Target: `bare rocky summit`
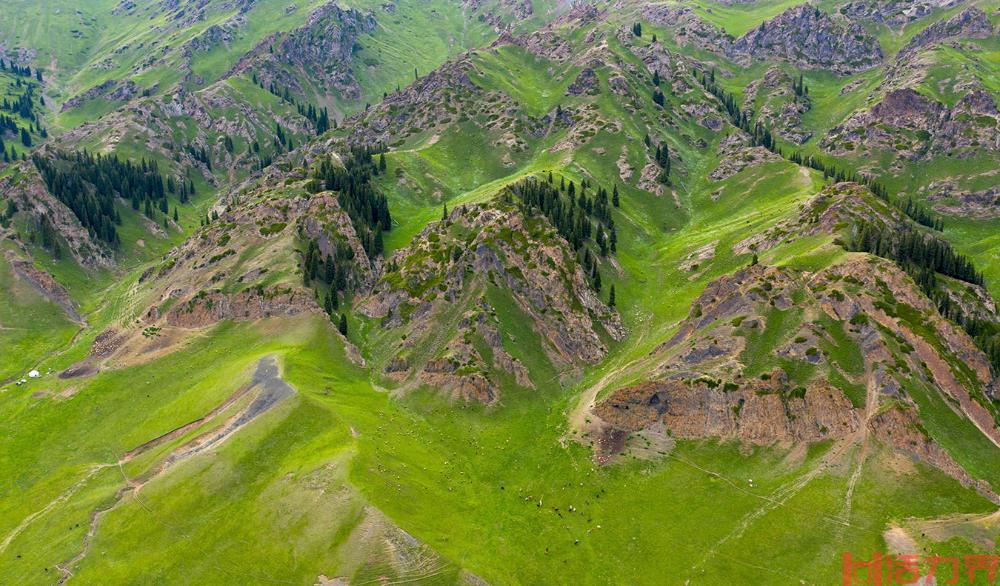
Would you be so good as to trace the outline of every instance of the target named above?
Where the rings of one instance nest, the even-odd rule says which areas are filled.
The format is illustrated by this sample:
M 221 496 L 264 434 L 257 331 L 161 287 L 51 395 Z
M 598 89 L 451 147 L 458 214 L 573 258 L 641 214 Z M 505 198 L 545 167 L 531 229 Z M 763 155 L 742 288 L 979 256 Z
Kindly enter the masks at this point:
M 305 25 L 286 34 L 267 38 L 233 68 L 232 74 L 253 74 L 266 86 L 274 86 L 302 98 L 311 99 L 315 90 L 328 101 L 335 96 L 355 100 L 361 98 L 361 89 L 356 78 L 352 59 L 358 36 L 373 31 L 377 25 L 372 13 L 362 13 L 353 9 L 343 9 L 333 2 L 314 10 Z
M 892 27 L 900 27 L 912 22 L 931 15 L 937 10 L 950 8 L 961 3 L 961 0 L 852 0 L 839 9 L 840 13 L 850 18 L 860 18 Z
M 876 39 L 856 23 L 830 15 L 816 7 L 804 4 L 789 9 L 748 32 L 733 42 L 728 54 L 739 62 L 746 64 L 753 60 L 778 58 L 804 68 L 821 68 L 844 74 L 867 70 L 879 64 L 883 58 L 883 53 Z
M 972 6 L 953 17 L 947 20 L 935 23 L 924 29 L 914 36 L 899 52 L 897 59 L 901 59 L 922 48 L 950 39 L 984 39 L 993 34 L 993 26 L 985 12 L 976 6 Z
M 883 150 L 892 150 L 900 157 L 913 161 L 939 154 L 945 154 L 958 158 L 964 158 L 985 152 L 1000 152 L 1000 117 L 994 96 L 982 89 L 964 95 L 955 105 L 950 107 L 909 88 L 889 91 L 882 100 L 868 110 L 855 113 L 842 124 L 835 127 L 824 137 L 821 144 L 830 153 L 853 154 Z

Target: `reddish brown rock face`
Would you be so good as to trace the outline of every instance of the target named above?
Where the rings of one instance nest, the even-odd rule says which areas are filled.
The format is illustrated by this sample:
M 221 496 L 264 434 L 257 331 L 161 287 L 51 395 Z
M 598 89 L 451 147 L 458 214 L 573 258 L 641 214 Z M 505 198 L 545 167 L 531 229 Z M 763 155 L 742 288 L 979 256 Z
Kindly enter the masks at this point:
M 841 390 L 817 382 L 800 396 L 785 396 L 777 372 L 769 382 L 753 381 L 736 390 L 728 391 L 718 387 L 713 388 L 703 382 L 692 383 L 677 380 L 643 384 L 617 391 L 596 409 L 596 415 L 617 428 L 630 432 L 638 431 L 661 421 L 674 437 L 692 439 L 710 437 L 739 440 L 755 444 L 795 441 L 816 441 L 847 436 L 859 428 L 859 414 Z
M 289 316 L 308 311 L 320 311 L 312 296 L 300 291 L 289 291 L 281 292 L 248 290 L 232 295 L 227 295 L 220 292 L 214 292 L 195 297 L 184 303 L 175 306 L 166 314 L 166 323 L 173 326 L 196 328 L 207 326 L 226 319 L 243 320 L 251 320 L 279 316 Z
M 917 403 L 909 396 L 915 384 L 943 395 L 990 440 L 1000 446 L 1000 429 L 986 404 L 996 396 L 996 380 L 986 357 L 966 332 L 944 317 L 909 274 L 888 260 L 864 254 L 852 254 L 815 273 L 757 263 L 709 283 L 674 336 L 651 353 L 647 381 L 612 390 L 591 412 L 600 462 L 629 447 L 630 436 L 664 432 L 677 439 L 717 438 L 761 445 L 843 439 L 859 443 L 872 436 L 889 447 L 934 466 L 994 500 L 999 500 L 984 483 L 976 482 L 922 429 Z M 844 183 L 830 186 L 801 207 L 801 219 L 782 223 L 748 243 L 738 243 L 735 251 L 766 250 L 779 241 L 820 234 L 843 235 L 858 220 L 892 231 L 909 221 L 858 184 Z M 970 315 L 993 316 L 996 310 L 987 293 L 975 284 L 955 283 L 962 308 Z

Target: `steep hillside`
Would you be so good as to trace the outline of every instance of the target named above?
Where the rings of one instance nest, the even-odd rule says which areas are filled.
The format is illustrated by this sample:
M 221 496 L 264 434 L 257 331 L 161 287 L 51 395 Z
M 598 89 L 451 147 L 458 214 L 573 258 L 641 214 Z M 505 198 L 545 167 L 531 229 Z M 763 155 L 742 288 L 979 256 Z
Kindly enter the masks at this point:
M 997 384 L 988 358 L 964 330 L 940 316 L 940 309 L 903 269 L 884 259 L 851 255 L 820 270 L 806 271 L 755 264 L 709 284 L 675 335 L 652 353 L 656 366 L 646 382 L 613 391 L 594 411 L 608 427 L 598 425 L 601 454 L 610 455 L 625 448 L 629 433 L 662 429 L 679 438 L 723 437 L 755 443 L 855 439 L 871 432 L 887 445 L 922 458 L 968 485 L 976 478 L 979 490 L 996 502 L 997 479 L 975 462 L 969 472 L 954 461 L 967 455 L 959 446 L 949 445 L 953 457 L 935 441 L 937 415 L 919 400 L 943 392 L 994 445 L 1000 443 L 1000 416 L 997 409 Z M 778 227 L 743 245 L 760 252 L 813 234 L 839 234 L 851 248 L 861 225 L 880 225 L 889 231 L 906 230 L 907 220 L 858 186 L 838 183 L 805 204 L 800 222 Z M 991 305 L 977 311 L 991 324 L 999 319 Z M 910 442 L 913 427 L 923 435 L 921 442 Z M 954 281 L 971 290 L 977 286 Z
M 626 335 L 618 314 L 598 298 L 599 280 L 600 253 L 592 242 L 575 251 L 545 219 L 530 216 L 532 208 L 514 208 L 517 196 L 510 193 L 503 204 L 460 206 L 416 237 L 414 245 L 397 251 L 388 261 L 386 272 L 369 298 L 360 301 L 360 312 L 379 321 L 387 333 L 376 338 L 380 356 L 392 347 L 384 372 L 390 378 L 438 388 L 470 400 L 492 403 L 500 398 L 501 380 L 509 378 L 520 387 L 533 388 L 542 375 L 596 363 L 608 352 L 605 340 L 619 341 Z M 401 339 L 395 347 L 387 345 L 389 337 Z
M 0 567 L 1 583 L 560 584 L 827 584 L 842 581 L 843 552 L 959 556 L 996 553 L 1000 483 L 1000 336 L 996 164 L 1000 158 L 995 0 L 802 2 L 465 0 L 385 1 L 85 0 L 11 3 L 0 29 L 0 131 L 7 159 L 0 168 L 0 422 Z

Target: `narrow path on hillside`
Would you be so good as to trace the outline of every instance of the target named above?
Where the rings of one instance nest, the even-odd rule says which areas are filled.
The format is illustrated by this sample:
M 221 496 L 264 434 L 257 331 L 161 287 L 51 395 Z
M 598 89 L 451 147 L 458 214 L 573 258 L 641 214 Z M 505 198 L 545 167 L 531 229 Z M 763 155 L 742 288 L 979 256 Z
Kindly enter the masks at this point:
M 575 431 L 582 431 L 589 426 L 587 419 L 593 416 L 592 411 L 596 403 L 598 395 L 605 388 L 616 378 L 621 376 L 630 369 L 640 368 L 648 363 L 657 360 L 654 356 L 647 354 L 634 358 L 627 357 L 628 352 L 640 347 L 650 333 L 651 327 L 642 327 L 639 332 L 638 336 L 628 339 L 627 347 L 620 350 L 615 358 L 611 358 L 609 362 L 602 363 L 602 369 L 606 370 L 605 374 L 599 379 L 582 391 L 577 397 L 573 406 L 567 415 L 569 426 L 566 434 L 571 434 Z M 650 314 L 642 314 L 635 319 L 636 324 L 643 324 L 648 325 L 652 318 Z M 681 319 L 665 326 L 659 331 L 670 331 L 679 324 Z M 564 443 L 568 436 L 564 436 L 562 443 Z
M 55 565 L 62 575 L 58 583 L 64 585 L 73 575 L 73 570 L 89 553 L 103 517 L 125 503 L 130 496 L 152 515 L 153 511 L 137 496 L 142 487 L 161 476 L 172 466 L 193 456 L 219 446 L 241 429 L 265 413 L 280 401 L 294 395 L 295 390 L 281 378 L 275 356 L 266 356 L 258 361 L 255 371 L 250 382 L 242 386 L 204 416 L 169 431 L 139 445 L 123 454 L 116 463 L 96 465 L 89 475 L 41 511 L 26 519 L 19 528 L 18 533 L 40 517 L 71 497 L 79 487 L 100 470 L 111 467 L 119 467 L 124 484 L 116 493 L 113 503 L 91 513 L 89 525 L 80 551 L 70 559 Z M 252 401 L 227 419 L 216 429 L 209 430 L 173 449 L 149 470 L 136 479 L 129 478 L 125 471 L 125 465 L 153 449 L 194 431 L 211 422 L 253 391 L 257 392 Z M 0 553 L 16 537 L 16 533 L 8 537 L 0 548 Z
M 99 472 L 104 469 L 113 466 L 112 464 L 99 464 L 91 467 L 87 474 L 58 496 L 41 509 L 25 517 L 4 539 L 0 544 L 0 554 L 4 553 L 12 541 L 16 538 L 35 521 L 68 500 Z
M 685 463 L 723 480 L 739 491 L 750 494 L 765 501 L 763 505 L 747 513 L 733 529 L 707 550 L 706 554 L 689 569 L 694 573 L 719 553 L 719 549 L 727 543 L 742 536 L 751 525 L 768 513 L 780 507 L 786 507 L 789 500 L 798 494 L 813 480 L 843 458 L 857 441 L 855 436 L 838 442 L 822 457 L 817 465 L 797 478 L 779 487 L 769 495 L 758 495 L 747 490 L 720 474 L 700 467 L 693 463 L 674 455 L 667 456 Z M 850 523 L 835 517 L 823 515 L 824 520 L 834 525 L 849 527 Z
M 844 505 L 840 516 L 849 523 L 853 505 L 853 495 L 864 468 L 870 447 L 870 422 L 879 408 L 879 393 L 875 375 L 869 366 L 866 375 L 866 398 L 864 414 L 858 431 L 856 435 L 856 441 L 860 442 L 861 446 L 856 466 L 848 482 L 848 486 L 844 500 Z

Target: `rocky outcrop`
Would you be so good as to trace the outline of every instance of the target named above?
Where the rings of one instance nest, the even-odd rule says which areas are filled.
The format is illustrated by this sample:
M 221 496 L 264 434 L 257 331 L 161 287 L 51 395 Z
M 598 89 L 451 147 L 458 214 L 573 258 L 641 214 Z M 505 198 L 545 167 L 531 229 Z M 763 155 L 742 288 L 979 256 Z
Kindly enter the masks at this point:
M 724 31 L 703 20 L 689 7 L 664 4 L 652 4 L 643 8 L 643 15 L 650 23 L 668 28 L 676 43 L 694 47 L 726 56 L 745 66 L 756 60 L 780 59 L 804 68 L 825 69 L 841 74 L 848 74 L 866 70 L 876 66 L 882 61 L 883 55 L 877 40 L 859 25 L 844 18 L 832 16 L 808 4 L 793 7 L 735 39 Z
M 851 19 L 863 19 L 893 27 L 898 27 L 931 15 L 937 10 L 950 8 L 959 4 L 962 0 L 852 0 L 839 8 L 838 12 Z
M 993 442 L 1000 446 L 1000 420 L 991 404 L 998 384 L 987 358 L 965 331 L 946 319 L 907 273 L 891 261 L 866 255 L 852 255 L 814 273 L 755 264 L 709 283 L 674 336 L 653 351 L 646 361 L 646 382 L 618 388 L 592 409 L 600 459 L 605 459 L 625 448 L 632 434 L 663 428 L 675 438 L 717 437 L 758 444 L 812 441 L 871 433 L 886 445 L 936 467 L 988 495 L 993 494 L 983 482 L 973 479 L 923 430 L 911 389 L 944 394 L 955 408 Z M 858 184 L 836 184 L 803 205 L 800 217 L 736 247 L 739 254 L 816 234 L 840 234 L 859 219 L 890 229 L 910 221 Z M 995 324 L 996 308 L 983 289 L 941 277 L 945 293 L 968 314 Z
M 953 398 L 964 414 L 991 438 L 1000 437 L 1000 428 L 973 395 L 994 387 L 994 379 L 985 357 L 965 333 L 939 315 L 935 307 L 900 268 L 882 259 L 859 257 L 812 274 L 772 267 L 752 266 L 711 283 L 693 305 L 690 314 L 673 338 L 653 351 L 659 365 L 649 372 L 650 381 L 615 390 L 594 409 L 603 437 L 602 446 L 623 446 L 609 439 L 663 424 L 673 436 L 688 438 L 717 437 L 761 444 L 845 437 L 858 430 L 862 406 L 874 411 L 881 404 L 912 404 L 904 388 L 915 383 L 938 389 Z M 905 446 L 915 454 L 952 474 L 940 448 Z M 846 363 L 828 351 L 836 345 L 844 352 L 848 343 L 864 364 Z M 951 372 L 960 363 L 968 366 L 976 379 L 962 383 Z M 900 317 L 892 307 L 905 307 L 921 316 L 919 325 Z M 893 422 L 875 419 L 871 424 L 880 434 L 899 427 Z M 929 327 L 937 350 L 918 332 Z M 761 371 L 760 365 L 775 363 L 786 365 Z M 867 389 L 867 397 L 859 397 L 851 387 Z M 758 342 L 770 336 L 778 336 L 766 347 Z M 783 314 L 776 327 L 775 311 Z
M 208 184 L 217 184 L 217 178 L 194 153 L 204 149 L 216 169 L 224 168 L 230 170 L 229 179 L 234 181 L 240 172 L 245 172 L 259 166 L 260 157 L 249 149 L 228 149 L 226 139 L 251 144 L 260 137 L 272 135 L 276 124 L 280 124 L 287 135 L 312 136 L 315 126 L 291 107 L 250 104 L 224 80 L 195 93 L 180 89 L 165 95 L 133 100 L 107 115 L 60 135 L 59 144 L 64 148 L 91 148 L 94 143 L 110 151 L 116 150 L 120 144 L 135 144 L 168 162 L 160 168 L 179 177 L 198 172 Z M 186 136 L 183 143 L 178 142 L 177 127 L 185 121 L 193 122 L 188 128 L 191 134 Z
M 948 20 L 935 23 L 916 34 L 898 53 L 897 59 L 900 59 L 927 46 L 939 43 L 952 38 L 967 39 L 982 39 L 987 38 L 993 33 L 993 26 L 985 12 L 974 5 Z
M 281 316 L 290 316 L 305 312 L 316 312 L 321 311 L 312 295 L 302 291 L 274 289 L 266 290 L 253 288 L 234 294 L 226 294 L 219 291 L 202 291 L 187 301 L 173 307 L 165 316 L 165 323 L 172 326 L 188 328 L 199 328 L 211 325 L 223 320 L 253 320 Z M 155 321 L 157 317 L 155 311 L 147 316 Z
M 934 209 L 945 214 L 966 218 L 992 219 L 1000 216 L 1000 185 L 978 190 L 963 189 L 951 180 L 931 183 L 927 188 L 927 200 L 932 203 Z
M 678 44 L 683 45 L 688 45 L 705 50 L 720 53 L 728 53 L 732 47 L 733 39 L 723 31 L 701 19 L 692 8 L 680 5 L 658 4 L 651 4 L 644 7 L 642 13 L 646 20 L 652 24 L 668 28 Z
M 901 212 L 878 198 L 866 187 L 857 183 L 841 182 L 826 187 L 804 204 L 796 217 L 750 236 L 734 245 L 733 252 L 737 254 L 747 254 L 767 251 L 786 241 L 821 234 L 836 234 L 845 227 L 859 221 L 878 226 L 886 230 L 893 230 L 903 226 L 906 220 Z
M 427 382 L 426 365 L 432 362 L 434 379 L 443 384 L 441 359 L 455 363 L 451 376 L 476 374 L 496 389 L 499 373 L 506 373 L 521 387 L 534 387 L 528 372 L 500 333 L 511 328 L 487 299 L 490 289 L 510 300 L 537 338 L 530 351 L 541 353 L 560 371 L 599 361 L 609 351 L 601 336 L 621 340 L 625 333 L 619 315 L 596 295 L 565 240 L 542 217 L 526 217 L 511 204 L 497 203 L 453 209 L 447 220 L 430 225 L 408 248 L 397 251 L 386 263 L 387 270 L 370 295 L 356 304 L 359 311 L 369 317 L 382 320 L 383 327 L 403 331 L 402 340 L 385 370 L 396 379 L 409 379 L 403 370 L 418 372 L 420 380 Z M 456 319 L 457 336 L 441 347 L 433 334 L 451 319 Z M 458 308 L 464 308 L 460 318 L 449 318 Z M 482 346 L 469 346 L 475 339 L 482 340 Z
M 728 178 L 747 168 L 771 162 L 782 160 L 780 156 L 763 147 L 752 145 L 749 136 L 741 130 L 735 129 L 719 143 L 718 150 L 721 159 L 715 169 L 709 174 L 709 178 L 714 181 L 720 181 Z
M 642 61 L 646 68 L 646 72 L 651 76 L 655 73 L 660 77 L 663 90 L 676 96 L 684 96 L 693 90 L 700 92 L 703 88 L 693 79 L 692 72 L 695 66 L 691 61 L 679 54 L 670 51 L 658 41 L 647 45 L 637 44 L 629 45 L 629 50 Z M 627 34 L 632 34 L 630 30 Z
M 791 8 L 748 32 L 733 42 L 728 54 L 737 61 L 746 64 L 757 59 L 781 59 L 798 66 L 808 68 L 827 69 L 843 75 L 866 70 L 876 66 L 882 61 L 883 55 L 877 40 L 858 24 L 834 17 L 813 6 L 805 4 Z
M 494 308 L 481 298 L 473 308 L 466 312 L 459 325 L 459 331 L 438 356 L 428 361 L 417 374 L 416 378 L 419 383 L 449 394 L 453 399 L 491 404 L 499 399 L 501 390 L 500 377 L 509 374 L 518 386 L 529 389 L 535 388 L 527 368 L 509 353 L 504 346 Z M 386 374 L 398 380 L 405 380 L 409 364 L 407 359 L 396 356 L 385 369 Z M 481 340 L 485 345 L 481 351 L 471 342 Z
M 888 92 L 882 100 L 869 110 L 855 114 L 841 125 L 833 128 L 822 141 L 822 146 L 831 152 L 850 152 L 860 148 L 893 148 L 899 156 L 912 160 L 919 158 L 928 151 L 933 129 L 937 128 L 943 120 L 944 106 L 923 96 L 912 89 L 902 89 Z M 906 130 L 908 140 L 904 143 L 895 139 L 900 130 Z
M 881 101 L 871 108 L 854 114 L 842 124 L 834 127 L 824 138 L 820 145 L 830 153 L 857 155 L 879 150 L 892 150 L 899 157 L 914 161 L 942 154 L 958 158 L 973 156 L 985 152 L 1000 152 L 1000 116 L 993 96 L 981 89 L 967 93 L 951 108 L 908 88 L 888 91 Z
M 250 320 L 322 311 L 316 300 L 320 294 L 305 283 L 300 265 L 301 255 L 297 248 L 298 239 L 315 240 L 323 258 L 336 258 L 345 286 L 355 290 L 366 290 L 373 280 L 374 269 L 358 239 L 350 219 L 331 192 L 309 193 L 305 188 L 306 178 L 271 169 L 262 176 L 228 192 L 213 212 L 219 216 L 166 256 L 159 266 L 151 267 L 141 278 L 148 291 L 144 320 L 147 325 L 166 325 L 187 328 L 200 328 L 224 320 Z
M 751 82 L 744 90 L 745 109 L 757 113 L 757 119 L 779 137 L 796 144 L 803 144 L 812 137 L 812 132 L 802 126 L 802 116 L 811 109 L 811 100 L 806 92 L 797 96 L 793 88 L 795 81 L 779 67 L 770 67 L 762 78 Z
M 531 0 L 499 0 L 494 7 L 487 7 L 489 3 L 484 0 L 462 0 L 463 7 L 473 12 L 479 12 L 479 19 L 491 25 L 498 32 L 507 28 L 508 22 L 516 23 L 531 16 L 534 12 L 534 6 Z
M 56 281 L 50 274 L 35 267 L 31 262 L 18 259 L 8 252 L 7 258 L 16 276 L 26 283 L 42 296 L 48 299 L 62 308 L 71 319 L 78 322 L 83 321 L 75 306 L 73 301 L 66 289 Z
M 132 80 L 120 81 L 110 79 L 102 83 L 89 89 L 83 93 L 67 100 L 61 107 L 61 111 L 64 112 L 84 105 L 87 103 L 97 99 L 101 99 L 116 102 L 126 102 L 139 94 L 139 88 Z
M 596 415 L 615 428 L 631 433 L 644 429 L 655 423 L 663 423 L 675 438 L 694 439 L 711 437 L 757 444 L 804 441 L 809 442 L 845 437 L 856 431 L 860 424 L 859 414 L 842 391 L 820 381 L 794 392 L 782 371 L 775 371 L 767 381 L 755 380 L 737 389 L 727 391 L 708 382 L 673 380 L 642 384 L 618 390 L 595 410 Z
M 970 156 L 983 151 L 1000 152 L 1000 116 L 994 96 L 984 89 L 979 89 L 964 95 L 950 110 L 947 117 L 936 130 L 932 132 L 933 140 L 932 148 L 936 152 Z
M 472 82 L 471 78 L 474 68 L 467 57 L 460 57 L 421 77 L 401 91 L 391 94 L 371 109 L 346 120 L 344 125 L 352 128 L 352 140 L 360 144 L 392 143 L 411 133 L 433 128 L 452 121 L 452 112 L 463 112 L 467 117 L 484 110 L 495 114 L 513 109 L 512 99 L 496 91 L 487 98 L 484 91 Z
M 6 41 L 0 40 L 0 58 L 6 62 L 15 64 L 19 66 L 30 66 L 34 61 L 36 54 L 34 49 L 23 47 L 8 47 Z
M 918 411 L 914 408 L 895 402 L 875 415 L 868 424 L 876 438 L 884 444 L 917 460 L 925 462 L 943 471 L 950 476 L 959 480 L 962 484 L 973 488 L 995 503 L 1000 503 L 1000 499 L 987 481 L 974 479 L 943 449 L 931 437 L 920 421 Z
M 53 229 L 57 236 L 65 246 L 63 250 L 71 255 L 76 262 L 86 267 L 106 267 L 114 265 L 114 257 L 110 249 L 92 236 L 83 226 L 71 209 L 50 194 L 42 178 L 35 167 L 31 162 L 21 161 L 14 168 L 14 172 L 8 174 L 0 179 L 0 199 L 8 199 L 14 202 L 20 214 L 28 219 L 32 224 L 37 224 L 43 217 Z
M 343 9 L 331 2 L 313 11 L 305 25 L 280 37 L 266 39 L 252 52 L 246 56 L 234 67 L 232 74 L 252 74 L 267 87 L 273 85 L 308 100 L 318 93 L 343 99 L 360 100 L 361 92 L 353 67 L 353 55 L 358 36 L 373 31 L 377 25 L 374 15 L 351 9 Z
M 572 96 L 579 95 L 595 95 L 599 92 L 597 76 L 593 69 L 587 68 L 582 71 L 574 80 L 566 90 L 566 95 Z

